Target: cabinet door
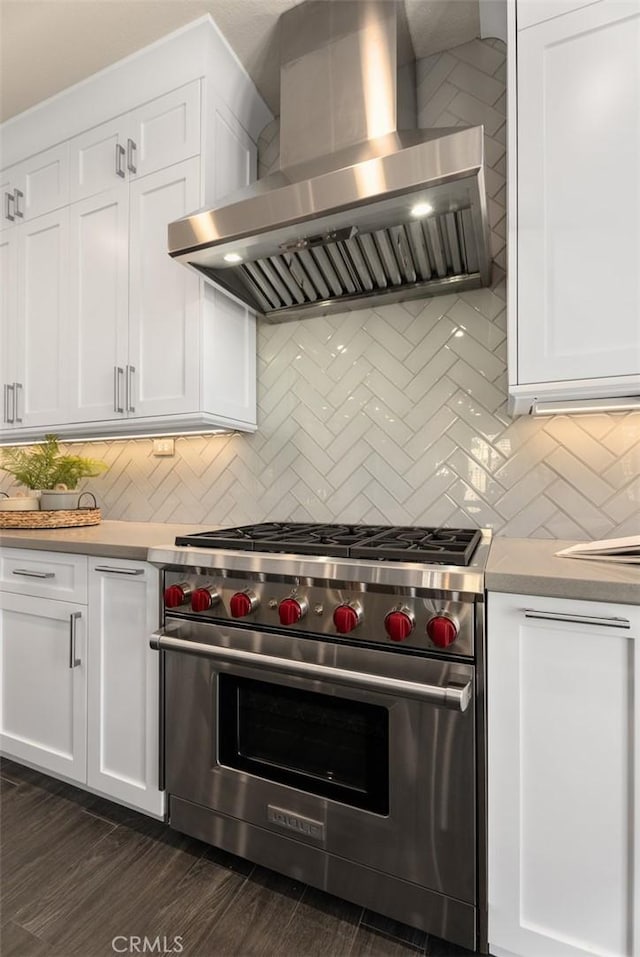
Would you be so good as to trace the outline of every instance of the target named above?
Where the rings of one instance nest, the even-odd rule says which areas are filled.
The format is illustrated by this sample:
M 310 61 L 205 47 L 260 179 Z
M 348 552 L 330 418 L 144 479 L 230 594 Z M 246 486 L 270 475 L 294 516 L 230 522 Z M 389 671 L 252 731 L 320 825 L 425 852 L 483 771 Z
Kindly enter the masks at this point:
M 640 686 L 640 606 L 625 606 L 491 593 L 488 600 L 488 659 L 489 879 L 489 942 L 491 954 L 529 957 L 585 957 L 592 954 L 631 955 L 640 929 L 640 836 L 637 829 L 637 812 L 640 805 L 640 705 L 633 689 Z
M 200 310 L 200 280 L 196 275 L 170 258 L 167 252 L 167 224 L 196 208 L 199 194 L 199 159 L 197 157 L 131 182 L 130 195 L 129 381 L 127 408 L 130 414 L 139 417 L 197 411 L 199 399 L 198 325 Z
M 10 428 L 14 425 L 15 375 L 15 340 L 17 321 L 17 261 L 18 231 L 11 229 L 0 231 L 0 385 L 2 389 L 2 430 Z
M 88 732 L 88 785 L 112 798 L 158 816 L 164 812 L 164 794 L 158 790 L 159 754 L 159 691 L 158 654 L 149 648 L 149 639 L 159 620 L 158 571 L 145 563 L 116 560 L 92 560 L 90 564 L 89 595 L 89 626 L 90 644 Z
M 16 343 L 16 375 L 15 420 L 18 427 L 40 426 L 52 428 L 58 423 L 69 421 L 68 357 L 66 348 L 68 325 L 68 207 L 21 225 L 19 232 L 18 269 L 18 317 Z
M 29 221 L 67 205 L 69 201 L 69 144 L 65 142 L 57 146 L 39 153 L 12 167 L 12 175 L 15 200 L 14 211 L 17 221 Z
M 201 150 L 200 137 L 200 81 L 196 80 L 184 86 L 149 102 L 128 114 L 128 125 L 127 160 L 130 173 L 139 177 L 165 168 L 190 157 L 199 155 Z
M 73 205 L 70 210 L 70 332 L 67 346 L 73 395 L 71 399 L 71 420 L 81 422 L 125 417 L 124 391 L 128 344 L 128 190 L 114 187 Z
M 70 141 L 70 190 L 71 202 L 87 198 L 120 184 L 125 191 L 128 173 L 126 167 L 126 118 L 118 117 L 79 135 Z
M 637 281 L 640 258 L 640 8 L 638 3 L 604 0 L 520 31 L 517 42 L 518 137 L 518 376 L 519 384 L 634 375 L 640 374 L 640 286 Z
M 1 668 L 0 745 L 4 754 L 82 783 L 86 780 L 86 606 L 71 603 L 0 592 L 0 662 Z

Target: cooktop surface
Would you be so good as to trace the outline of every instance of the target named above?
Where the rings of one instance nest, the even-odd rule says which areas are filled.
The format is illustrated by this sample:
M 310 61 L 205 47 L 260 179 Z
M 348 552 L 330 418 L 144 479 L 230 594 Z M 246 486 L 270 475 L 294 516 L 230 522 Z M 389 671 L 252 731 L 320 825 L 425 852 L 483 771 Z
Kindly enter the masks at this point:
M 469 564 L 482 536 L 480 529 L 371 525 L 327 524 L 272 522 L 191 534 L 177 537 L 174 544 L 206 548 L 217 548 L 323 556 L 433 563 L 464 566 Z

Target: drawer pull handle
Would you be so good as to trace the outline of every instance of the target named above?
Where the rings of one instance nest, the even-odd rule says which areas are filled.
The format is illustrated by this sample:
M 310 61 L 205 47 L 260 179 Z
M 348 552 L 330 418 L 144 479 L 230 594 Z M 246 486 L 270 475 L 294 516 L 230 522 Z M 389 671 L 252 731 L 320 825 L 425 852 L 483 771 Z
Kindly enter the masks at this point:
M 39 579 L 50 579 L 55 578 L 55 573 L 51 572 L 46 572 L 32 571 L 24 569 L 15 569 L 11 571 L 13 575 Z
M 22 383 L 16 382 L 12 385 L 14 385 L 14 414 L 16 423 L 22 423 L 23 421 L 21 416 L 19 413 L 19 401 L 23 388 Z
M 532 609 L 523 609 L 525 618 L 592 625 L 609 627 L 623 629 L 630 629 L 630 623 L 628 619 L 617 617 L 602 617 L 552 612 L 539 611 Z
M 5 218 L 11 221 L 15 221 L 15 195 L 12 193 L 5 193 Z M 12 203 L 13 207 L 14 212 L 12 212 Z
M 136 370 L 133 365 L 126 365 L 126 402 L 127 412 L 136 412 L 135 407 L 133 404 L 133 376 Z
M 125 178 L 125 174 L 124 170 L 122 166 L 122 160 L 125 155 L 125 151 L 124 147 L 120 144 L 116 143 L 115 148 L 115 171 L 116 175 L 122 178 Z
M 121 367 L 114 366 L 114 411 L 117 413 L 124 413 L 125 409 L 121 401 L 121 391 L 122 379 L 124 375 L 124 369 Z
M 127 169 L 133 174 L 137 173 L 136 160 L 136 156 L 137 144 L 130 138 L 127 139 Z
M 135 569 L 117 568 L 109 566 L 96 566 L 94 571 L 115 574 L 133 576 L 144 575 L 144 569 Z
M 12 424 L 15 420 L 15 386 L 13 383 L 6 385 L 6 396 L 5 400 L 6 414 L 5 419 L 7 423 Z M 8 404 L 11 400 L 11 406 Z M 10 407 L 12 411 L 9 411 Z
M 80 665 L 81 665 L 81 660 L 76 657 L 76 638 L 77 622 L 82 616 L 82 612 L 75 612 L 70 614 L 69 649 L 69 668 L 72 669 Z

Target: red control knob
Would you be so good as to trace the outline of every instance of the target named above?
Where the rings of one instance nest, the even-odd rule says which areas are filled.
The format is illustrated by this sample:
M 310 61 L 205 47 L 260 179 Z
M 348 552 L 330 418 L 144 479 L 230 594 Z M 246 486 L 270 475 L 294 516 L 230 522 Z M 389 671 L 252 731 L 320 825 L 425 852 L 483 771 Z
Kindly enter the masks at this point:
M 304 611 L 299 601 L 293 598 L 287 598 L 280 602 L 278 609 L 280 621 L 281 625 L 291 625 L 295 624 L 303 617 Z
M 175 608 L 187 602 L 191 593 L 191 588 L 188 583 L 181 583 L 172 585 L 166 588 L 164 592 L 164 603 L 167 608 Z
M 333 616 L 333 623 L 338 633 L 343 634 L 347 634 L 355 629 L 360 622 L 362 617 L 358 610 L 352 606 L 347 604 L 341 604 L 335 610 Z
M 219 597 L 214 588 L 201 587 L 195 590 L 191 597 L 191 607 L 194 612 L 202 612 L 207 610 L 218 602 Z
M 427 625 L 427 633 L 429 637 L 438 648 L 446 648 L 454 642 L 458 635 L 458 628 L 456 623 L 451 618 L 444 616 L 437 616 L 430 619 Z
M 243 618 L 250 614 L 258 605 L 258 598 L 252 593 L 246 590 L 245 592 L 235 593 L 230 600 L 230 607 L 231 615 L 235 618 Z
M 414 623 L 411 616 L 407 612 L 401 611 L 392 611 L 385 618 L 385 628 L 389 637 L 394 641 L 402 641 L 406 639 L 413 629 Z

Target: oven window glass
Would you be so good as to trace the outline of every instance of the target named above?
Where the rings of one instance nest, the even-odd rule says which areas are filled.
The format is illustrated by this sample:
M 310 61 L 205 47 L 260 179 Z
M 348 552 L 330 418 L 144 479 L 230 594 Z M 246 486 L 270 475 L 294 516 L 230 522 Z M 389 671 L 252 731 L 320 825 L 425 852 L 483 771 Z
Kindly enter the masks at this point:
M 224 674 L 219 674 L 219 728 L 218 737 L 219 759 L 221 764 L 360 808 L 383 814 L 388 814 L 389 747 L 388 712 L 386 708 L 347 699 Z

